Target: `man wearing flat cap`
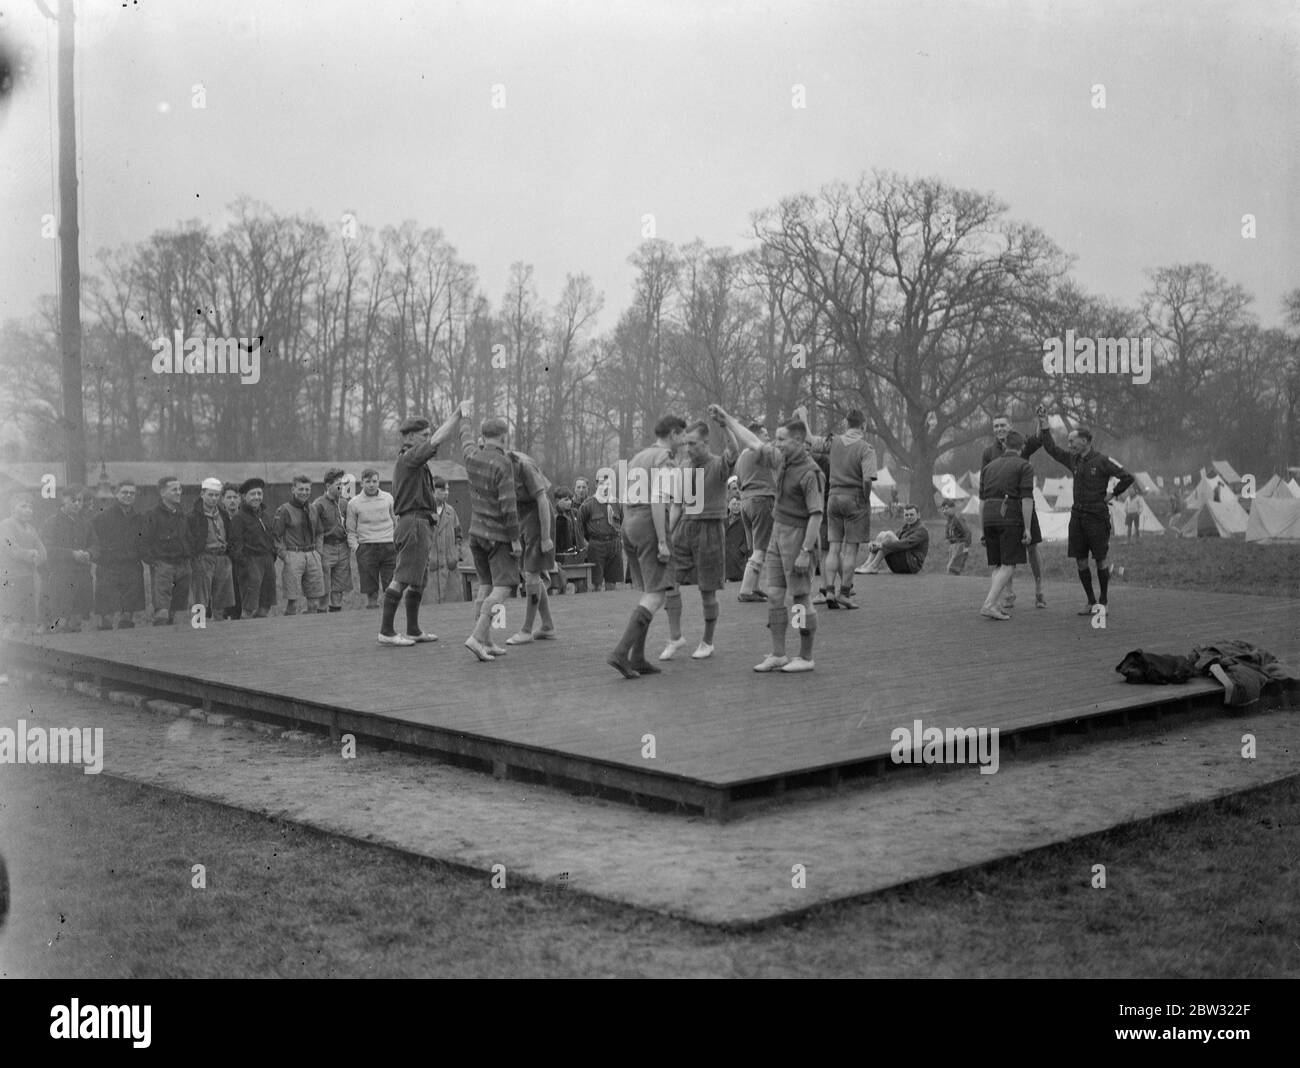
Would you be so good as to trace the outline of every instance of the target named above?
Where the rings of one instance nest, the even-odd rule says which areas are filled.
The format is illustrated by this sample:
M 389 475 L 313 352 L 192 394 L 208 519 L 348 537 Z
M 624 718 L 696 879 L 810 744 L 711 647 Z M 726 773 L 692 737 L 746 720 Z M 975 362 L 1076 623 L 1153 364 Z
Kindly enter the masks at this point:
M 190 541 L 194 554 L 191 563 L 191 604 L 204 604 L 207 621 L 225 619 L 227 609 L 235 603 L 231 551 L 231 518 L 221 506 L 223 483 L 217 478 L 208 478 L 201 483 L 201 493 L 190 514 Z
M 399 425 L 402 444 L 395 464 L 392 493 L 396 518 L 394 532 L 397 560 L 393 579 L 384 593 L 382 622 L 377 641 L 382 645 L 405 646 L 437 640 L 436 635 L 422 631 L 419 620 L 419 610 L 427 575 L 427 565 L 432 542 L 432 526 L 436 521 L 433 476 L 427 465 L 436 456 L 439 445 L 457 431 L 462 411 L 459 404 L 446 421 L 432 434 L 428 419 L 408 418 Z M 406 634 L 395 633 L 394 619 L 405 592 L 406 598 Z
M 275 551 L 273 535 L 265 517 L 263 505 L 265 482 L 259 478 L 250 478 L 240 485 L 240 491 L 243 501 L 231 525 L 231 554 L 239 574 L 240 589 L 243 600 L 242 614 L 244 618 L 265 618 L 276 602 Z

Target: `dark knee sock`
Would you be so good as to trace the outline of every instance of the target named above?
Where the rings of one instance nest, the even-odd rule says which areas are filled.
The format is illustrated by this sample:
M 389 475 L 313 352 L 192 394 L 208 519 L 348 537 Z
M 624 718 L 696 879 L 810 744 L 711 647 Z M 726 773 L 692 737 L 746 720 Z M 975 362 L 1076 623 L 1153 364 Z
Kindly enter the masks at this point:
M 394 622 L 397 608 L 402 598 L 402 593 L 385 588 L 383 600 L 382 619 L 380 633 L 386 636 L 391 636 L 395 635 Z
M 633 663 L 640 663 L 645 661 L 645 649 L 649 626 L 654 615 L 642 606 L 638 605 L 637 613 L 640 618 L 629 655 Z
M 636 660 L 631 651 L 637 646 L 639 637 L 642 653 L 644 649 L 645 634 L 653 616 L 644 606 L 638 605 L 632 612 L 624 634 L 615 649 L 614 654 Z
M 703 604 L 704 634 L 703 641 L 708 644 L 712 644 L 717 621 L 719 617 L 719 604 L 715 601 Z
M 784 607 L 769 607 L 769 621 L 768 626 L 771 632 L 774 656 L 785 656 L 786 642 L 786 634 L 789 617 L 788 609 Z
M 681 621 L 683 608 L 681 595 L 678 589 L 668 591 L 665 602 L 666 612 L 669 623 L 669 635 L 672 640 L 677 640 L 681 635 Z
M 1107 604 L 1110 569 L 1108 565 L 1106 568 L 1098 567 L 1098 579 L 1100 594 L 1100 603 L 1104 605 Z
M 1086 592 L 1089 605 L 1097 603 L 1093 585 L 1091 571 L 1086 567 L 1078 571 L 1080 581 Z
M 412 588 L 406 591 L 406 607 L 407 635 L 415 636 L 421 633 L 419 618 L 419 611 L 423 590 Z
M 813 644 L 813 632 L 806 628 L 799 630 L 800 636 L 800 657 L 807 660 L 812 660 Z
M 526 606 L 524 623 L 522 629 L 525 632 L 531 633 L 537 612 L 538 606 L 538 595 L 535 593 L 529 593 Z

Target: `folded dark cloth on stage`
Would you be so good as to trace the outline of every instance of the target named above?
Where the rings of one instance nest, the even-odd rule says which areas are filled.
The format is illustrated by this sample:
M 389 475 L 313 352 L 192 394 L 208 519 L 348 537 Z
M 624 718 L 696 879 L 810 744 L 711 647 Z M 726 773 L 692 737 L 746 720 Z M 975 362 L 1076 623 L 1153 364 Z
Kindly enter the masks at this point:
M 1134 650 L 1127 653 L 1115 670 L 1123 675 L 1126 682 L 1134 684 L 1166 684 L 1187 682 L 1195 673 L 1193 658 L 1168 654 L 1148 653 L 1141 650 Z
M 1269 652 L 1244 641 L 1228 640 L 1193 649 L 1192 654 L 1195 670 L 1198 674 L 1210 674 L 1210 668 L 1215 665 L 1221 667 L 1232 683 L 1227 703 L 1234 705 L 1250 704 L 1258 699 L 1263 689 L 1271 680 L 1300 680 L 1300 674 L 1288 667 Z
M 1247 642 L 1236 640 L 1226 640 L 1194 648 L 1189 656 L 1154 653 L 1136 650 L 1127 653 L 1116 669 L 1128 683 L 1160 685 L 1185 682 L 1196 675 L 1211 675 L 1211 667 L 1219 666 L 1231 683 L 1225 703 L 1236 706 L 1250 704 L 1259 698 L 1264 687 L 1270 681 L 1300 679 L 1300 675 L 1270 653 Z

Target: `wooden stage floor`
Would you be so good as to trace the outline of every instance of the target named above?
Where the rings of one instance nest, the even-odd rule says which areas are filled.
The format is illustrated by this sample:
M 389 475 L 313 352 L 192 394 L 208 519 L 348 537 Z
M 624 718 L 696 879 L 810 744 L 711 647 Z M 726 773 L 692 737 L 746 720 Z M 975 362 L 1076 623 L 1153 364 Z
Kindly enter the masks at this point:
M 1185 708 L 1217 699 L 1220 687 L 1210 679 L 1172 687 L 1126 685 L 1113 668 L 1131 649 L 1185 653 L 1194 645 L 1231 637 L 1255 642 L 1295 666 L 1300 660 L 1297 605 L 1293 600 L 1144 589 L 1115 584 L 1110 622 L 1101 630 L 1075 614 L 1082 600 L 1078 586 L 1047 585 L 1048 610 L 1032 608 L 1032 581 L 1018 580 L 1020 604 L 1011 623 L 984 620 L 977 615 L 987 582 L 971 576 L 859 576 L 859 612 L 819 610 L 814 673 L 759 675 L 751 670 L 768 650 L 765 604 L 737 604 L 735 585 L 723 592 L 715 655 L 702 662 L 688 657 L 702 633 L 698 591 L 685 590 L 686 648 L 657 676 L 626 681 L 604 662 L 635 602 L 633 591 L 552 598 L 559 640 L 512 648 L 504 659 L 481 665 L 461 644 L 472 625 L 472 605 L 423 606 L 422 622 L 442 640 L 405 649 L 377 645 L 378 612 L 364 610 L 218 624 L 32 637 L 7 642 L 7 660 L 224 710 L 317 726 L 411 745 L 495 774 L 639 799 L 656 799 L 725 818 L 735 802 L 890 769 L 891 733 L 897 726 L 998 727 L 1006 749 L 1028 733 Z M 662 612 L 652 624 L 647 653 L 656 658 L 668 632 Z M 498 642 L 518 628 L 523 603 L 512 599 Z M 644 756 L 647 735 L 654 735 L 654 756 Z

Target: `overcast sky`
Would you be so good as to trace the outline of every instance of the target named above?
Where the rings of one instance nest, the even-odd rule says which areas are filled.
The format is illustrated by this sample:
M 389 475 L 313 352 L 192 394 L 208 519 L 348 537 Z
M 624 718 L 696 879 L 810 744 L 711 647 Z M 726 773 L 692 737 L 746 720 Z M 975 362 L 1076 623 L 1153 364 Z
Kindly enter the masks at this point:
M 541 299 L 555 301 L 567 272 L 587 272 L 606 297 L 605 329 L 627 303 L 644 213 L 654 214 L 659 238 L 745 247 L 751 211 L 878 167 L 994 194 L 1077 258 L 1074 274 L 1088 290 L 1135 303 L 1148 268 L 1204 260 L 1253 294 L 1261 323 L 1277 325 L 1281 294 L 1300 285 L 1299 8 L 1284 2 L 960 3 L 776 0 L 767 3 L 659 2 L 397 2 L 393 0 L 203 0 L 78 5 L 78 81 L 82 259 L 194 217 L 219 230 L 237 195 L 334 222 L 348 209 L 375 227 L 413 219 L 442 229 L 497 303 L 514 260 L 532 263 Z M 34 66 L 0 117 L 0 316 L 28 315 L 39 295 L 55 289 L 55 242 L 41 238 L 41 217 L 53 210 L 52 69 L 55 31 L 29 2 L 5 6 L 0 23 L 11 40 L 35 46 Z M 1257 216 L 1257 239 L 1240 236 L 1245 213 Z M 206 108 L 190 106 L 194 83 L 204 85 Z M 794 85 L 805 86 L 806 108 L 791 107 Z M 1105 110 L 1091 106 L 1096 83 L 1105 85 Z M 493 85 L 505 86 L 505 108 L 492 108 Z

